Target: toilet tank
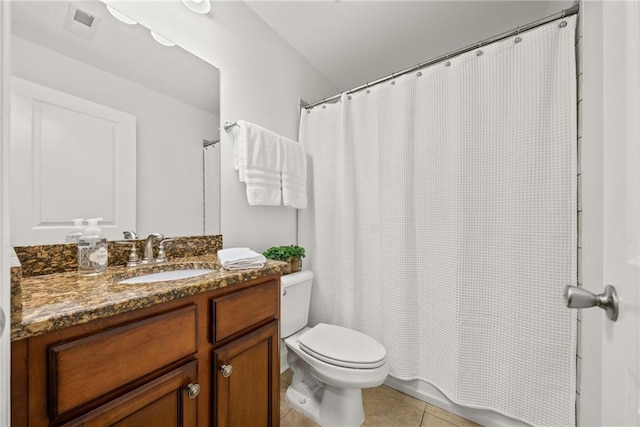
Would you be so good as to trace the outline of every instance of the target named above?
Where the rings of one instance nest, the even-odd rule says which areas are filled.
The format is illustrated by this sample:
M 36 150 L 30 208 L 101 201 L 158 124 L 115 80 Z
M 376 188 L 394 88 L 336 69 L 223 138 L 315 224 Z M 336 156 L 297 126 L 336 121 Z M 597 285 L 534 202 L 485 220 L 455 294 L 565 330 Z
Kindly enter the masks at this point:
M 285 338 L 304 328 L 308 323 L 310 299 L 313 274 L 311 271 L 302 271 L 290 274 L 281 276 L 281 311 L 280 326 L 281 338 Z

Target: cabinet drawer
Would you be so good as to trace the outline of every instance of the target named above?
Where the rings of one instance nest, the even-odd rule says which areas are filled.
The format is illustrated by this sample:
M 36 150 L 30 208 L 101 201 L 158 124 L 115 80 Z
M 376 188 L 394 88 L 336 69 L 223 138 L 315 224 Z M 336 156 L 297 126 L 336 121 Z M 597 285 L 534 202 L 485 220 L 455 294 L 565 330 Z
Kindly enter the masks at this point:
M 211 341 L 214 342 L 222 340 L 263 321 L 277 319 L 279 315 L 279 285 L 277 281 L 271 281 L 264 284 L 256 286 L 218 298 L 212 299 L 212 334 Z
M 118 327 L 84 338 L 51 346 L 48 353 L 49 361 L 49 415 L 52 420 L 59 415 L 99 397 L 170 364 L 195 353 L 197 349 L 196 330 L 197 311 L 195 304 L 183 308 Z

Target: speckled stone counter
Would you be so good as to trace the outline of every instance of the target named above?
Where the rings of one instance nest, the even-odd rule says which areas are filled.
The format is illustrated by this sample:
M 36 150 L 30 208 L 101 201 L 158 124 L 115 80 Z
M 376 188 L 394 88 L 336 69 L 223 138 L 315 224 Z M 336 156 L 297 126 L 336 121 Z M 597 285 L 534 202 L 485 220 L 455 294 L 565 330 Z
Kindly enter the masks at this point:
M 19 285 L 21 281 L 22 277 L 22 271 L 20 262 L 16 254 L 15 250 L 11 249 L 10 258 L 10 272 L 11 294 L 11 315 L 13 319 L 14 313 L 20 310 L 22 303 L 21 288 Z
M 109 268 L 101 275 L 89 277 L 79 276 L 77 272 L 77 244 L 42 245 L 18 247 L 12 252 L 11 273 L 11 339 L 14 341 L 134 310 L 262 277 L 272 274 L 286 274 L 290 272 L 290 264 L 277 261 L 268 261 L 262 269 L 246 270 L 233 272 L 222 269 L 219 265 L 217 251 L 222 248 L 222 235 L 205 236 L 175 237 L 166 245 L 169 261 L 159 264 L 151 264 L 134 267 L 125 267 L 130 247 L 109 241 Z M 184 279 L 143 284 L 123 284 L 117 283 L 127 278 L 171 270 L 195 269 L 206 268 L 215 271 L 200 276 Z M 136 245 L 138 254 L 143 252 L 144 240 L 126 241 Z
M 107 271 L 101 275 L 92 277 L 82 277 L 75 272 L 71 272 L 21 278 L 20 285 L 21 303 L 19 307 L 12 307 L 11 337 L 13 341 L 69 327 L 75 325 L 204 292 L 217 289 L 272 274 L 280 274 L 288 269 L 288 264 L 277 261 L 268 261 L 262 269 L 247 270 L 232 272 L 220 268 L 216 255 L 175 259 L 163 264 L 134 267 L 109 267 Z M 215 269 L 210 273 L 192 278 L 143 284 L 119 284 L 118 280 L 168 270 L 206 268 Z

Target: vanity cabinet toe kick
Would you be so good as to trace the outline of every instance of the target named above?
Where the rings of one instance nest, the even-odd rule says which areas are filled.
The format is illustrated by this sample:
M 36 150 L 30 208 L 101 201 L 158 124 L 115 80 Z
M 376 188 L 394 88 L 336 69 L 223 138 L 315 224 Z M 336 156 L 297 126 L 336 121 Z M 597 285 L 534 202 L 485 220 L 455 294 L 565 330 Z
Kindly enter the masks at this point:
M 278 322 L 280 314 L 279 275 L 272 275 L 223 288 L 73 326 L 68 328 L 12 342 L 12 426 L 148 426 L 279 426 L 279 355 Z

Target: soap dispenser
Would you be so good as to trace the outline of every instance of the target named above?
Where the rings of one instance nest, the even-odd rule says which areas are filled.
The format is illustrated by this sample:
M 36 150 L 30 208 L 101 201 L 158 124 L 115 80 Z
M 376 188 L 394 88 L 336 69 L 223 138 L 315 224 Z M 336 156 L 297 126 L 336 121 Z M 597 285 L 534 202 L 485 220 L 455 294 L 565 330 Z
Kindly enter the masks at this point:
M 65 235 L 65 243 L 78 243 L 79 239 L 83 234 L 83 224 L 84 218 L 77 218 L 73 220 L 74 225 L 70 232 Z
M 107 241 L 97 224 L 102 218 L 87 219 L 88 225 L 80 237 L 78 243 L 78 270 L 80 275 L 91 276 L 101 274 L 106 270 L 108 262 L 108 250 Z

